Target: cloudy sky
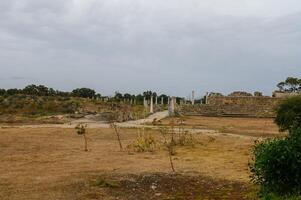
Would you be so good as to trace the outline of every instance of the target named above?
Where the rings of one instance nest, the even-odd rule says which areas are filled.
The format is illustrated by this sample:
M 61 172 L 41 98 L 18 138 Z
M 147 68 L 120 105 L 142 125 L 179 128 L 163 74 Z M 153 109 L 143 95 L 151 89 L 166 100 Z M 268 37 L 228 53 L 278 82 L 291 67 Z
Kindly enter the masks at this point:
M 188 96 L 193 88 L 199 96 L 207 91 L 228 93 L 235 90 L 254 91 L 258 90 L 270 95 L 277 83 L 289 76 L 301 77 L 301 0 L 295 0 L 50 0 L 0 0 L 0 88 L 23 87 L 30 83 L 41 84 L 63 90 L 70 90 L 77 87 L 90 87 L 105 95 L 110 95 L 115 91 L 137 93 L 149 89 L 174 95 Z

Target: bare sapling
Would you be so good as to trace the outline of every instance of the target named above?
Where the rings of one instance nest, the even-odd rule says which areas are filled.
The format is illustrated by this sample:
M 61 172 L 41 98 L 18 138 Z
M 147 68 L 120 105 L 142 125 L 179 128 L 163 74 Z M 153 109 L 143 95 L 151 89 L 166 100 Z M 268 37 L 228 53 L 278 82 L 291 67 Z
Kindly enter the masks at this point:
M 121 140 L 120 133 L 117 126 L 116 122 L 112 122 L 111 125 L 111 127 L 113 127 L 115 134 L 116 134 L 120 149 L 121 152 L 123 149 L 122 143 Z
M 170 123 L 171 131 L 171 143 L 175 144 L 175 135 L 174 124 L 174 120 L 172 119 Z
M 78 124 L 75 128 L 78 135 L 82 135 L 84 139 L 84 151 L 88 151 L 88 147 L 86 133 L 87 124 Z
M 123 149 L 123 145 L 122 145 L 120 133 L 117 125 L 118 120 L 119 116 L 119 114 L 116 110 L 116 112 L 112 113 L 111 117 L 110 115 L 109 121 L 111 128 L 113 128 L 114 131 L 116 135 L 120 150 L 121 152 Z
M 173 120 L 170 125 L 171 125 L 169 129 L 165 128 L 161 128 L 160 131 L 164 139 L 164 144 L 166 145 L 168 152 L 170 166 L 173 172 L 175 172 L 175 169 L 173 161 L 173 157 L 175 154 L 175 147 L 174 134 L 174 129 Z
M 168 151 L 169 155 L 170 165 L 173 172 L 175 172 L 175 170 L 173 160 L 173 155 L 175 154 L 174 149 L 174 144 L 171 142 L 170 142 L 167 147 L 168 147 Z

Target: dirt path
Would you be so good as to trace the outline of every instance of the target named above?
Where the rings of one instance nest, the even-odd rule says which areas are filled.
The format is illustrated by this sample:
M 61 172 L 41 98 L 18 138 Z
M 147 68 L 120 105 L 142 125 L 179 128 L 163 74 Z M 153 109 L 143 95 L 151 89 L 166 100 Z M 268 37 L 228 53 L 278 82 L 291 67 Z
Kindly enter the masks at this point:
M 161 111 L 163 112 L 159 112 L 155 113 L 144 119 L 130 121 L 119 123 L 118 124 L 119 127 L 128 128 L 137 128 L 142 127 L 147 125 L 144 124 L 148 124 L 151 123 L 155 120 L 157 120 L 158 121 L 168 117 L 169 115 L 168 111 Z
M 84 123 L 88 125 L 88 128 L 110 128 L 110 125 L 106 122 L 93 120 L 93 118 L 88 116 L 84 118 L 75 120 L 67 124 L 50 124 L 28 125 L 18 125 L 2 126 L 2 128 L 71 128 L 73 129 L 79 123 Z M 156 130 L 159 130 L 162 126 L 146 125 L 152 123 L 155 119 L 158 121 L 166 118 L 169 116 L 168 111 L 161 111 L 163 112 L 158 112 L 151 115 L 144 119 L 135 120 L 123 122 L 121 123 L 117 123 L 117 126 L 121 128 L 148 128 Z M 254 136 L 243 135 L 230 133 L 222 133 L 216 130 L 211 129 L 191 128 L 184 128 L 183 130 L 193 134 L 201 134 L 213 136 L 217 136 L 221 135 L 226 136 L 237 138 L 254 139 L 260 139 L 260 137 Z M 177 128 L 176 127 L 175 132 L 177 132 Z
M 69 123 L 65 124 L 48 124 L 28 125 L 11 125 L 1 126 L 4 128 L 74 128 L 77 124 L 82 123 L 83 123 L 87 124 L 89 128 L 110 128 L 110 126 L 107 122 L 94 120 L 92 116 L 88 115 L 84 118 L 74 120 Z M 158 112 L 151 115 L 144 119 L 130 121 L 119 123 L 116 124 L 120 127 L 127 128 L 137 128 L 142 127 L 145 125 L 144 124 L 153 122 L 154 119 L 159 120 L 163 119 L 169 116 L 167 111 L 161 111 L 163 112 Z

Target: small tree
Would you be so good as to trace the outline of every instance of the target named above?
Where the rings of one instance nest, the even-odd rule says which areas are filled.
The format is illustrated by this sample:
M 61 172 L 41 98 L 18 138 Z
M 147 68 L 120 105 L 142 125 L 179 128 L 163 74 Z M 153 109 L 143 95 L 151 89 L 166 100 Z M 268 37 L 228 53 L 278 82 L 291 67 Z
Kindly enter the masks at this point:
M 277 86 L 279 90 L 279 91 L 288 92 L 296 92 L 301 91 L 301 79 L 300 79 L 293 77 L 288 77 L 286 80 L 281 82 L 277 84 Z
M 94 98 L 96 93 L 95 90 L 88 88 L 80 88 L 76 89 L 72 91 L 72 95 L 76 97 L 89 98 Z
M 173 161 L 173 157 L 175 154 L 175 133 L 174 126 L 174 122 L 173 119 L 170 123 L 170 128 L 161 128 L 160 131 L 164 139 L 164 144 L 166 145 L 168 152 L 169 159 L 170 165 L 171 168 L 174 173 L 175 171 L 175 169 Z M 170 135 L 170 137 L 167 136 Z
M 117 111 L 113 113 L 111 113 L 111 114 L 108 118 L 109 123 L 111 127 L 111 129 L 112 127 L 117 137 L 118 143 L 119 143 L 120 151 L 124 150 L 123 149 L 123 146 L 121 140 L 120 133 L 118 129 L 118 127 L 116 123 L 118 122 L 119 114 Z
M 86 130 L 87 124 L 83 125 L 85 124 L 78 124 L 75 128 L 78 135 L 82 135 L 84 139 L 84 151 L 88 151 L 87 142 L 86 134 Z

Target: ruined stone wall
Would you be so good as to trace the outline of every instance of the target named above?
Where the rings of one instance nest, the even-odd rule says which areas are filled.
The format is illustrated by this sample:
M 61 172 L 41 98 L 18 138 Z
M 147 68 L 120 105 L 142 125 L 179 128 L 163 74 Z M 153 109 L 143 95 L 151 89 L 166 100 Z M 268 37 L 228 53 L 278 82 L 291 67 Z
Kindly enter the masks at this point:
M 224 96 L 220 97 L 218 96 L 214 97 L 208 97 L 207 104 L 214 105 L 252 105 L 256 106 L 260 105 L 269 107 L 269 106 L 273 105 L 277 105 L 281 99 L 282 98 L 266 97 L 253 97 L 255 96 L 247 97 L 234 97 Z
M 214 96 L 212 97 L 208 97 L 207 104 L 197 105 L 183 105 L 178 107 L 178 112 L 185 115 L 193 115 L 216 116 L 229 116 L 250 117 L 275 117 L 275 110 L 277 106 L 284 98 L 262 97 L 253 97 L 255 96 L 249 97 L 224 97 Z
M 301 95 L 301 92 L 283 92 L 275 91 L 273 94 L 274 97 L 281 98 L 285 98 L 294 96 Z

